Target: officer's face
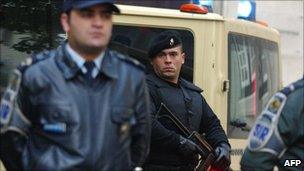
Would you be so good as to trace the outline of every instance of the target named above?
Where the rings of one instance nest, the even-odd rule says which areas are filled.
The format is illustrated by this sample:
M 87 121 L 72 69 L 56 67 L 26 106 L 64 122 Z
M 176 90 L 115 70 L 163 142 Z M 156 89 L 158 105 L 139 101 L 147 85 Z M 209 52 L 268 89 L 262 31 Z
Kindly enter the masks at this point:
M 61 21 L 64 31 L 68 32 L 68 39 L 69 43 L 74 50 L 87 54 L 95 53 L 99 53 L 106 48 L 110 40 L 112 29 L 112 13 L 107 5 L 101 4 L 103 5 L 98 5 L 83 9 L 77 10 L 79 9 L 72 9 L 69 15 L 63 13 L 61 17 Z
M 182 50 L 181 46 L 179 46 L 172 48 L 163 50 L 154 57 L 151 61 L 151 63 L 153 67 L 156 74 L 160 77 L 168 81 L 175 83 L 177 83 L 181 68 L 185 60 L 185 55 L 182 51 Z

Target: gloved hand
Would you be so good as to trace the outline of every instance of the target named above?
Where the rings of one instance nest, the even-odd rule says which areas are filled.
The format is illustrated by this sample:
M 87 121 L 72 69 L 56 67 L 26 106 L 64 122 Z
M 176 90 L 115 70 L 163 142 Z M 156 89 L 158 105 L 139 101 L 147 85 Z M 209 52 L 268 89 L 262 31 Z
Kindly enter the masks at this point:
M 196 154 L 196 148 L 197 148 L 195 143 L 192 141 L 188 139 L 183 137 L 184 136 L 179 136 L 179 151 L 182 155 L 190 157 L 191 156 L 192 156 Z
M 216 161 L 214 162 L 214 166 L 220 170 L 228 170 L 229 167 L 231 163 L 230 154 L 230 146 L 224 143 L 222 144 L 221 144 L 215 149 Z

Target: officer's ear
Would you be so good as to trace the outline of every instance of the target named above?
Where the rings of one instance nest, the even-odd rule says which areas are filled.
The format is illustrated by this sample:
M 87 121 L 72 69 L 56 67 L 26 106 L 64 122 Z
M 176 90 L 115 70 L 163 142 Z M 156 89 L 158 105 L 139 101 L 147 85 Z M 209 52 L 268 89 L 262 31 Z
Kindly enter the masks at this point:
M 154 66 L 154 61 L 153 63 L 154 59 L 155 58 L 151 58 L 150 61 L 151 66 Z
M 179 44 L 181 56 L 182 60 L 181 58 L 182 61 L 182 64 L 184 64 L 186 56 L 183 50 L 183 48 L 182 43 L 180 46 Z
M 184 64 L 186 56 L 184 52 L 183 51 L 181 55 L 182 59 L 182 64 Z
M 63 30 L 67 33 L 70 29 L 69 20 L 69 15 L 65 13 L 62 13 L 60 19 Z

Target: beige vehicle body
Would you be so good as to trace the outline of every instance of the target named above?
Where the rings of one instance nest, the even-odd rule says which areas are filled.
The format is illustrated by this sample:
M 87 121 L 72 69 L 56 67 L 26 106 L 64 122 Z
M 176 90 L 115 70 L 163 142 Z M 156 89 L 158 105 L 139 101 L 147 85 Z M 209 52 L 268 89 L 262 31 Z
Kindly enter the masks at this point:
M 147 50 L 152 37 L 163 30 L 170 29 L 176 30 L 181 33 L 186 54 L 186 63 L 183 68 L 183 75 L 188 79 L 204 90 L 203 95 L 220 120 L 222 125 L 226 132 L 232 147 L 232 162 L 231 166 L 233 170 L 239 170 L 239 161 L 247 143 L 248 132 L 258 114 L 259 114 L 272 94 L 281 87 L 280 40 L 280 35 L 276 30 L 253 22 L 235 19 L 227 19 L 217 14 L 198 14 L 181 12 L 178 10 L 118 5 L 123 14 L 114 16 L 114 27 L 111 46 L 114 49 L 137 59 L 149 67 L 149 61 L 147 57 Z M 0 171 L 5 169 L 0 161 Z
M 152 34 L 167 29 L 172 29 L 188 33 L 182 35 L 182 38 L 188 41 L 183 45 L 192 46 L 191 56 L 186 52 L 187 59 L 193 62 L 184 70 L 191 75 L 193 83 L 203 89 L 203 95 L 219 118 L 232 146 L 232 162 L 231 166 L 233 170 L 239 170 L 239 164 L 242 153 L 246 146 L 248 133 L 256 117 L 260 112 L 271 95 L 281 87 L 280 40 L 280 35 L 276 30 L 254 22 L 236 19 L 227 19 L 217 14 L 210 13 L 206 14 L 198 14 L 181 12 L 178 10 L 119 5 L 122 14 L 114 16 L 114 27 L 123 27 L 120 29 L 114 30 L 112 39 L 115 45 L 115 36 L 122 36 L 129 41 L 121 46 L 115 46 L 114 49 L 130 55 L 148 65 L 146 53 Z M 193 36 L 188 39 L 187 35 Z M 184 47 L 185 51 L 189 49 Z M 134 40 L 138 42 L 132 42 Z

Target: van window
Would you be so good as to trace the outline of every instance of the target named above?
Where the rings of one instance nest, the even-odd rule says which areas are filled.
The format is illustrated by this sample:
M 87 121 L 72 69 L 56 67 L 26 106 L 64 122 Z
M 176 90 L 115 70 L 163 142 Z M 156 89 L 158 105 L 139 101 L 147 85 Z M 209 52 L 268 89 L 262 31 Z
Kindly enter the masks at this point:
M 231 83 L 229 95 L 229 100 L 228 105 L 229 111 L 228 122 L 229 120 L 228 129 L 228 138 L 247 138 L 249 132 L 256 118 L 263 109 L 270 98 L 279 87 L 279 72 L 278 45 L 274 42 L 255 37 L 247 36 L 233 33 L 229 33 L 228 40 L 228 46 L 229 52 L 228 56 L 229 60 L 229 79 Z
M 113 30 L 112 39 L 110 44 L 110 48 L 119 52 L 126 55 L 136 59 L 146 66 L 146 73 L 152 72 L 152 67 L 148 58 L 147 53 L 149 49 L 152 39 L 160 33 L 166 30 L 174 30 L 179 32 L 181 36 L 183 44 L 183 48 L 186 55 L 186 59 L 185 63 L 182 68 L 181 75 L 182 77 L 191 82 L 193 82 L 193 60 L 194 38 L 191 32 L 187 30 L 177 30 L 173 29 L 157 28 L 138 26 L 132 26 L 114 25 Z

